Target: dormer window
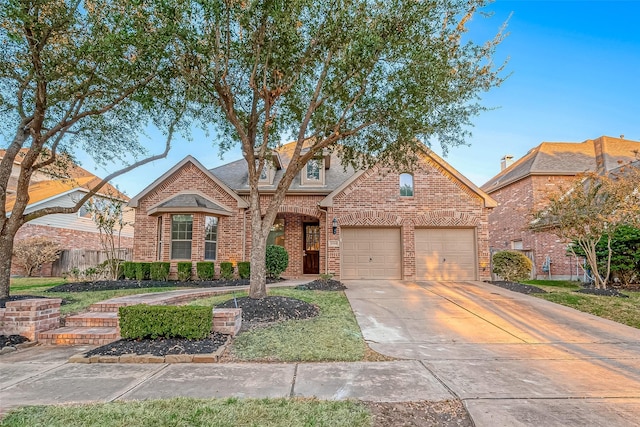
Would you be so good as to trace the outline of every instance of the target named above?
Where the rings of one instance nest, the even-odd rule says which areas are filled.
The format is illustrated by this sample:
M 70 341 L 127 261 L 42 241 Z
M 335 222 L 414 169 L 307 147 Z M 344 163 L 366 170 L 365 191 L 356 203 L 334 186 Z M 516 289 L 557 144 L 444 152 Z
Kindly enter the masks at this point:
M 275 172 L 273 168 L 270 164 L 269 162 L 265 162 L 260 175 L 259 177 L 258 184 L 261 185 L 272 185 Z M 258 167 L 258 163 L 256 160 L 256 167 Z
M 317 186 L 324 185 L 324 158 L 315 158 L 309 160 L 305 166 L 302 171 L 302 184 L 310 186 Z

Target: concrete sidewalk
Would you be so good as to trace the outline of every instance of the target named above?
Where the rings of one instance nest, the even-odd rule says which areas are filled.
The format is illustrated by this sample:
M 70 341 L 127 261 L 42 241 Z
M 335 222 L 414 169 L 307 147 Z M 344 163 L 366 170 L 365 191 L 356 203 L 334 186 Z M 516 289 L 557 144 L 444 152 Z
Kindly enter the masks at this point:
M 329 400 L 356 399 L 370 401 L 392 401 L 441 400 L 453 398 L 452 394 L 437 380 L 421 362 L 413 360 L 387 362 L 327 363 L 274 363 L 186 364 L 86 364 L 66 363 L 70 356 L 89 349 L 90 347 L 35 346 L 0 357 L 0 408 L 3 413 L 15 407 L 27 405 L 42 405 L 78 402 L 109 402 L 119 400 L 159 399 L 179 396 L 201 398 L 237 397 L 242 398 L 313 397 Z

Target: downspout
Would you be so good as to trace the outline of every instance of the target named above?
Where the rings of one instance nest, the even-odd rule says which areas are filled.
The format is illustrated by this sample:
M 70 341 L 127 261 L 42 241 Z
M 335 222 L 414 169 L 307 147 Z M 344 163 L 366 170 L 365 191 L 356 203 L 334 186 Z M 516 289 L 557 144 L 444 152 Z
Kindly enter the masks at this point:
M 246 209 L 241 210 L 243 214 L 242 243 L 242 260 L 246 262 Z
M 324 212 L 325 216 L 325 274 L 329 274 L 328 271 L 328 251 L 329 231 L 328 210 L 328 208 L 324 208 L 324 209 L 320 206 L 318 204 L 318 209 L 323 212 Z

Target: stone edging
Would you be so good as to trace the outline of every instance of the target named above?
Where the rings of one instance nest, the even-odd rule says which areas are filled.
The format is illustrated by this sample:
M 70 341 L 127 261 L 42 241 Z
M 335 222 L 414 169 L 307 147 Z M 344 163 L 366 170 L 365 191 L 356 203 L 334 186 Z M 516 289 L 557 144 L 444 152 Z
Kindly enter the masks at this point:
M 215 352 L 204 354 L 177 354 L 162 356 L 157 356 L 149 354 L 137 355 L 139 354 L 126 354 L 119 356 L 97 355 L 86 357 L 83 352 L 72 356 L 68 359 L 68 363 L 82 363 L 86 364 L 97 363 L 217 363 L 226 349 L 229 342 L 227 338 L 227 342 L 219 347 Z
M 22 343 L 13 345 L 7 345 L 0 349 L 0 355 L 9 353 L 22 349 L 34 346 L 35 345 L 39 343 L 36 341 L 27 341 Z

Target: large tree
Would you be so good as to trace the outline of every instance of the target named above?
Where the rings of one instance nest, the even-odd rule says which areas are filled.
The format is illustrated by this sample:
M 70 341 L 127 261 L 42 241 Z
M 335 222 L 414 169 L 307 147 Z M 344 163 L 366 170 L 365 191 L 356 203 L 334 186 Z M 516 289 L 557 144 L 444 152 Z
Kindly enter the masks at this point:
M 545 208 L 533 212 L 534 221 L 530 224 L 533 231 L 552 233 L 569 244 L 568 249 L 576 255 L 584 255 L 591 272 L 596 287 L 605 289 L 609 283 L 611 268 L 612 240 L 621 226 L 636 225 L 640 224 L 640 172 L 637 167 L 627 166 L 612 174 L 589 173 L 579 176 L 569 188 L 561 188 L 550 194 Z M 605 259 L 599 262 L 597 249 L 599 245 L 606 247 Z M 581 249 L 577 253 L 573 250 L 576 246 Z
M 343 162 L 365 168 L 378 161 L 393 166 L 413 166 L 421 143 L 436 141 L 444 148 L 464 143 L 470 119 L 482 110 L 477 95 L 501 83 L 501 66 L 496 67 L 491 59 L 502 38 L 501 25 L 496 26 L 497 36 L 480 44 L 473 43 L 466 33 L 468 24 L 486 5 L 486 0 L 225 0 L 192 0 L 184 14 L 187 26 L 194 29 L 184 41 L 192 52 L 184 66 L 189 83 L 197 86 L 201 117 L 207 124 L 215 124 L 222 152 L 239 143 L 248 169 L 251 233 L 251 298 L 266 296 L 265 255 L 267 236 L 291 182 L 309 160 L 331 150 L 340 150 Z M 268 203 L 261 208 L 258 181 L 274 150 L 287 139 L 296 142 L 289 165 Z
M 135 2 L 120 0 L 3 0 L 0 4 L 0 129 L 4 137 L 0 146 L 3 150 L 0 165 L 0 299 L 8 296 L 13 242 L 18 229 L 28 221 L 49 214 L 75 212 L 111 179 L 144 163 L 166 156 L 173 131 L 181 115 L 179 84 L 172 78 L 180 49 L 175 41 L 175 8 L 171 2 Z M 37 173 L 48 172 L 58 179 L 64 179 L 73 156 L 81 151 L 87 153 L 101 164 L 121 164 L 122 169 L 111 174 L 93 188 L 72 207 L 50 207 L 28 211 L 30 178 Z M 146 124 L 154 122 L 167 132 L 167 138 L 163 153 L 145 158 L 146 152 L 139 144 L 137 137 Z M 19 163 L 19 174 L 11 206 L 7 206 L 7 194 L 13 165 Z M 161 107 L 158 100 L 167 100 Z

